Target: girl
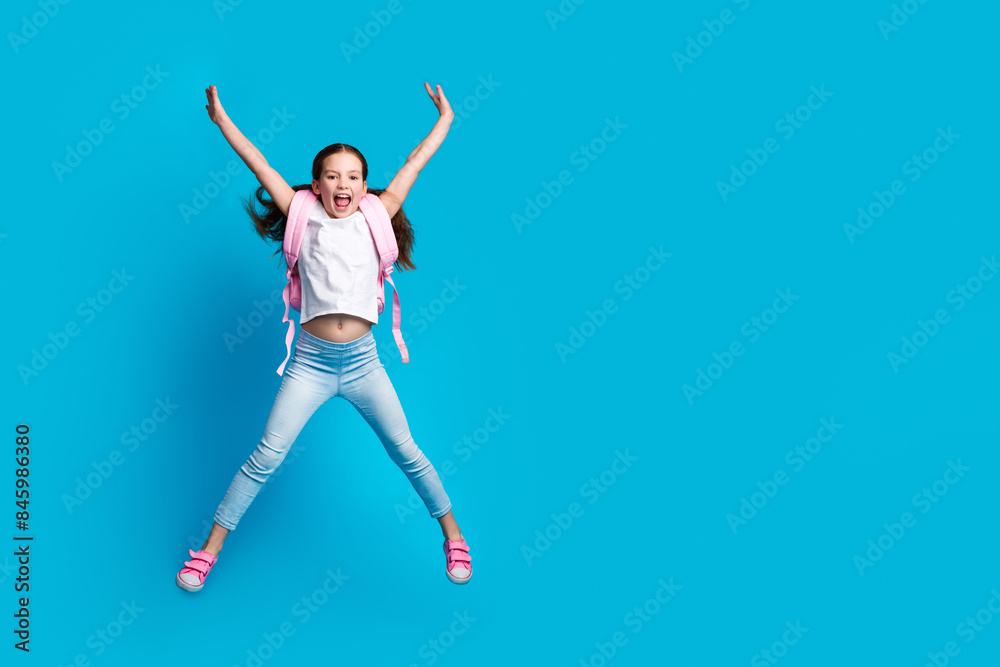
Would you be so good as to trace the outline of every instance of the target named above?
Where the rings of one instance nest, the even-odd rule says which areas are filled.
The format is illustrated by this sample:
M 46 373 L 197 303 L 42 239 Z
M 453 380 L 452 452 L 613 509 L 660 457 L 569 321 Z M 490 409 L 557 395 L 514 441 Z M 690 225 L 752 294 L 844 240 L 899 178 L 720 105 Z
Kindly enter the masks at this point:
M 453 583 L 467 584 L 472 573 L 469 549 L 452 514 L 450 501 L 434 468 L 414 442 L 397 395 L 378 357 L 371 326 L 378 321 L 376 288 L 380 259 L 359 202 L 367 193 L 376 194 L 391 220 L 399 251 L 397 265 L 411 268 L 412 231 L 401 207 L 418 174 L 443 141 L 455 116 L 439 84 L 436 95 L 425 81 L 425 88 L 441 114 L 429 135 L 413 151 L 385 190 L 367 189 L 367 161 L 355 147 L 338 143 L 322 149 L 313 160 L 311 185 L 289 186 L 225 114 L 215 86 L 206 89 L 208 115 L 260 183 L 255 199 L 267 209 L 264 215 L 258 214 L 251 200 L 244 204 L 260 236 L 282 243 L 289 206 L 296 190 L 311 187 L 317 198 L 304 233 L 300 255 L 294 267 L 301 279 L 301 331 L 257 448 L 237 472 L 215 514 L 212 530 L 199 551 L 189 550 L 190 558 L 176 576 L 177 585 L 190 592 L 199 592 L 216 562 L 224 542 L 271 473 L 279 466 L 291 445 L 315 410 L 333 396 L 349 400 L 375 431 L 392 460 L 402 469 L 434 518 L 438 519 L 445 538 L 446 574 Z M 261 197 L 265 189 L 271 200 Z

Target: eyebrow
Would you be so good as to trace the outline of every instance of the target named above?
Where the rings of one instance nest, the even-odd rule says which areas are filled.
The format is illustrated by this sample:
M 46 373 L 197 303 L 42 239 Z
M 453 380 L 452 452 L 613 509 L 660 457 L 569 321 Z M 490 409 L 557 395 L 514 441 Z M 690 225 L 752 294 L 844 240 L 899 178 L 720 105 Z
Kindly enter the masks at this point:
M 323 173 L 329 172 L 338 173 L 340 173 L 338 171 L 333 169 L 329 168 L 325 169 Z M 351 170 L 346 173 L 355 173 L 360 174 L 361 172 L 360 171 L 356 169 Z

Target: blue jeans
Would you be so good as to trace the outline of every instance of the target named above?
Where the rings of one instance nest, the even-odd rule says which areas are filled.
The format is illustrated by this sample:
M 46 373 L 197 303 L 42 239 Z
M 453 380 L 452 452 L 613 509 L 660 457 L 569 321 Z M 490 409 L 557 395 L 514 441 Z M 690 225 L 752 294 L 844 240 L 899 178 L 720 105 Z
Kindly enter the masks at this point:
M 232 531 L 260 489 L 280 464 L 303 427 L 318 407 L 332 397 L 342 397 L 352 404 L 374 430 L 391 458 L 404 472 L 434 518 L 445 515 L 452 507 L 435 469 L 414 442 L 398 397 L 377 354 L 375 339 L 371 331 L 354 341 L 338 343 L 318 338 L 301 329 L 293 354 L 284 372 L 283 378 L 259 443 L 255 450 L 237 472 L 214 516 L 214 522 Z

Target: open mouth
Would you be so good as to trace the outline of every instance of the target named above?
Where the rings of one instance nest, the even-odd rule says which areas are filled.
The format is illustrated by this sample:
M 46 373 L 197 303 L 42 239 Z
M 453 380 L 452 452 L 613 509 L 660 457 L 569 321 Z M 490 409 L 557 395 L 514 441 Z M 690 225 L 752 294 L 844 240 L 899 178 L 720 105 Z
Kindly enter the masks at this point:
M 352 198 L 348 195 L 343 195 L 339 194 L 334 196 L 334 204 L 337 210 L 342 211 L 349 207 Z

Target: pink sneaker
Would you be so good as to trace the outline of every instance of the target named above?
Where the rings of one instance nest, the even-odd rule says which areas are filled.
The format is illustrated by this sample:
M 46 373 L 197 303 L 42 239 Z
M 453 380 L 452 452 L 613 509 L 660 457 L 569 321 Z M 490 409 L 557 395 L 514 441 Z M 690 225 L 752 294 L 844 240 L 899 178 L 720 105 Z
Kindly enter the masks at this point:
M 185 567 L 180 570 L 176 577 L 176 582 L 179 587 L 190 592 L 196 592 L 202 589 L 205 579 L 214 566 L 218 557 L 206 551 L 195 551 L 188 549 L 193 560 L 185 561 Z
M 444 550 L 446 554 L 447 561 L 446 566 L 446 573 L 448 577 L 453 583 L 460 584 L 464 584 L 468 582 L 471 577 L 472 573 L 471 559 L 469 555 L 469 548 L 465 540 L 452 540 L 446 539 L 444 543 Z

